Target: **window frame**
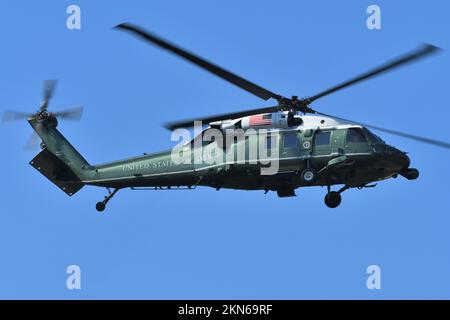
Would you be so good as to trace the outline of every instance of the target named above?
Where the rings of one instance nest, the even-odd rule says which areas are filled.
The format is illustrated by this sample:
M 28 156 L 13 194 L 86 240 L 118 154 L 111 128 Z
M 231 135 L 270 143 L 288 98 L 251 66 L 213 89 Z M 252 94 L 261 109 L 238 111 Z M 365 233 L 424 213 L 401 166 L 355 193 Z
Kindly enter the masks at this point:
M 356 144 L 361 143 L 365 144 L 369 143 L 369 140 L 365 133 L 363 129 L 359 127 L 351 127 L 347 129 L 347 130 L 345 138 L 345 144 L 356 143 Z M 363 139 L 364 140 L 356 141 L 348 141 L 349 133 L 353 131 L 353 135 L 356 131 L 358 133 L 358 137 Z M 356 137 L 355 135 L 352 137 Z
M 332 130 L 319 130 L 314 134 L 313 143 L 314 147 L 326 147 L 331 145 L 331 140 Z M 317 144 L 317 136 L 321 134 L 328 134 L 328 142 L 326 143 Z
M 279 148 L 279 134 L 275 133 L 271 132 L 273 133 L 269 133 L 265 136 L 264 147 L 267 150 L 275 150 Z M 274 144 L 275 147 L 272 146 L 272 138 L 274 141 L 273 140 Z
M 283 149 L 297 149 L 299 145 L 298 133 L 296 132 L 287 132 L 283 134 Z M 293 137 L 294 139 L 295 144 L 294 145 L 286 146 L 286 137 Z

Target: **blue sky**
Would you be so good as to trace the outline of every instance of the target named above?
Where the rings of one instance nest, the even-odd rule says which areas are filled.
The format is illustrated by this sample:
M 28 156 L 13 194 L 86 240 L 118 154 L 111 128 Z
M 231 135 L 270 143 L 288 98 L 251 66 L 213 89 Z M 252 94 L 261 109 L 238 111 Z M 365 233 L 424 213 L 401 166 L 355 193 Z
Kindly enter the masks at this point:
M 324 188 L 299 189 L 296 198 L 278 199 L 275 193 L 204 189 L 192 191 L 121 191 L 102 215 L 93 206 L 105 195 L 105 190 L 88 186 L 70 199 L 27 164 L 35 154 L 22 149 L 32 130 L 25 122 L 0 125 L 3 143 L 1 160 L 2 178 L 0 213 L 0 298 L 46 298 L 69 299 L 88 298 L 165 299 L 263 298 L 268 299 L 335 298 L 450 298 L 450 205 L 448 201 L 449 151 L 381 133 L 387 142 L 409 152 L 413 166 L 420 169 L 421 177 L 414 182 L 401 178 L 383 182 L 373 189 L 346 191 L 341 206 L 333 211 L 323 205 Z M 86 107 L 80 123 L 62 122 L 58 128 L 92 164 L 99 163 L 171 147 L 170 133 L 159 125 L 170 120 L 264 106 L 269 104 L 163 51 L 110 28 L 125 21 L 139 24 L 279 94 L 309 96 L 426 42 L 450 49 L 448 2 L 366 1 L 180 1 L 5 1 L 1 4 L 0 99 L 2 109 L 37 110 L 41 97 L 41 79 L 60 79 L 51 107 L 55 110 L 81 103 Z M 448 97 L 450 62 L 448 51 L 315 102 L 315 109 L 364 122 L 450 141 Z M 382 9 L 382 31 L 366 29 L 366 6 L 376 3 Z M 82 290 L 66 290 L 66 268 L 73 263 L 82 267 Z M 81 6 L 82 30 L 66 30 L 66 7 L 72 3 Z M 382 290 L 366 289 L 366 267 L 373 264 L 382 267 Z

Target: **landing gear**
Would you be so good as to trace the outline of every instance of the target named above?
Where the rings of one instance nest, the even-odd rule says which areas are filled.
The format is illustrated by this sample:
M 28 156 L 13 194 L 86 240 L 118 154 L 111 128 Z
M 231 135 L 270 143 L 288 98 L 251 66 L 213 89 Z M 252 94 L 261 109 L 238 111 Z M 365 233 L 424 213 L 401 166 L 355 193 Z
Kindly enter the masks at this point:
M 332 191 L 330 190 L 330 186 L 327 186 L 327 193 L 325 196 L 324 201 L 327 207 L 331 208 L 335 208 L 339 206 L 342 200 L 341 193 L 350 188 L 348 187 L 350 186 L 345 186 L 340 189 L 337 191 Z
M 103 202 L 98 202 L 96 205 L 96 210 L 99 212 L 101 212 L 105 210 L 106 206 L 107 205 Z
M 115 190 L 111 192 L 109 188 L 107 188 L 108 190 L 108 194 L 109 195 L 105 196 L 104 200 L 97 203 L 96 205 L 96 209 L 98 212 L 102 212 L 105 210 L 106 206 L 106 205 L 120 189 L 119 188 L 113 189 Z
M 335 208 L 338 207 L 341 202 L 341 197 L 340 193 L 335 191 L 332 191 L 327 193 L 324 199 L 324 201 L 327 207 L 331 208 Z

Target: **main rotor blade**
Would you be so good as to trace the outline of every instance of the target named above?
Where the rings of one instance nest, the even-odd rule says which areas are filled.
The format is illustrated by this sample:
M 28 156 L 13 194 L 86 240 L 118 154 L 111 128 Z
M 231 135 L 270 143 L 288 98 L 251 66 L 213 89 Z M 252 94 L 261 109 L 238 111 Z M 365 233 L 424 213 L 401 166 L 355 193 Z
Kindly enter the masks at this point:
M 41 112 L 42 111 L 47 109 L 49 101 L 52 98 L 54 90 L 56 86 L 57 82 L 56 80 L 46 80 L 44 81 L 43 82 L 43 101 L 40 107 Z
M 415 135 L 394 130 L 380 127 L 372 125 L 354 121 L 331 115 L 326 114 L 319 112 L 315 113 L 318 114 L 333 118 L 347 122 L 361 125 L 365 127 L 373 129 L 379 131 L 403 137 L 409 139 L 441 147 L 445 148 L 450 149 L 450 143 L 421 136 Z
M 20 112 L 7 110 L 5 111 L 4 112 L 2 118 L 2 122 L 7 122 L 16 121 L 20 120 L 27 119 L 31 116 L 33 116 L 33 114 L 22 112 Z
M 308 102 L 311 102 L 320 98 L 357 83 L 366 80 L 375 76 L 392 70 L 400 66 L 405 65 L 423 57 L 441 50 L 441 49 L 435 46 L 428 44 L 424 44 L 422 47 L 400 57 L 386 63 L 374 69 L 364 73 L 360 75 L 341 84 L 335 86 L 311 97 L 307 98 Z
M 164 124 L 164 127 L 170 130 L 174 130 L 178 128 L 186 128 L 194 126 L 194 121 L 202 121 L 203 124 L 208 124 L 211 122 L 219 121 L 223 120 L 234 119 L 250 115 L 277 112 L 280 107 L 278 106 L 271 106 L 273 107 L 268 107 L 248 110 L 237 112 L 218 115 L 211 116 L 202 118 L 196 118 L 174 122 L 169 122 L 171 123 Z
M 79 120 L 81 117 L 83 112 L 83 108 L 84 107 L 81 106 L 77 107 L 61 111 L 52 113 L 55 116 L 60 119 L 71 120 Z
M 139 27 L 128 23 L 123 23 L 116 26 L 115 28 L 128 31 L 150 42 L 179 56 L 204 69 L 233 84 L 265 100 L 272 98 L 277 99 L 281 98 L 281 96 L 272 92 L 253 83 L 216 65 L 173 44 Z

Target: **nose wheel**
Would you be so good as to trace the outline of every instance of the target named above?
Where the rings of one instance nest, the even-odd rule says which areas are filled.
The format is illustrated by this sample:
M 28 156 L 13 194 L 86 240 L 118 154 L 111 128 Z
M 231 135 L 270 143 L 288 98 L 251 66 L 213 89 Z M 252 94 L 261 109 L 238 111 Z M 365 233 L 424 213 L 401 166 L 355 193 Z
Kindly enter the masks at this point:
M 96 209 L 98 212 L 102 212 L 105 210 L 106 206 L 106 205 L 120 189 L 119 188 L 113 189 L 115 190 L 111 192 L 109 188 L 107 188 L 108 190 L 108 194 L 109 195 L 105 196 L 104 200 L 97 203 L 96 205 Z
M 330 191 L 332 192 L 328 192 L 325 196 L 324 201 L 327 207 L 331 208 L 335 208 L 338 207 L 341 202 L 342 199 L 340 193 L 335 191 Z
M 330 186 L 326 186 L 328 191 L 324 198 L 324 201 L 327 207 L 331 208 L 335 208 L 339 206 L 342 200 L 341 193 L 350 188 L 347 186 L 342 187 L 342 188 L 337 191 L 332 191 L 330 190 Z

